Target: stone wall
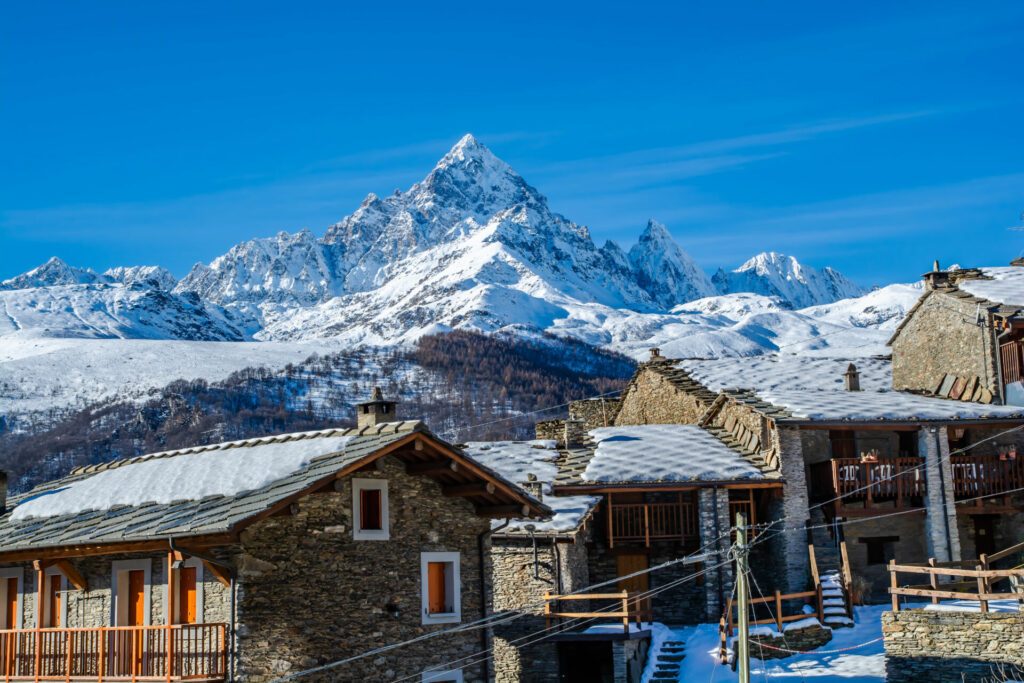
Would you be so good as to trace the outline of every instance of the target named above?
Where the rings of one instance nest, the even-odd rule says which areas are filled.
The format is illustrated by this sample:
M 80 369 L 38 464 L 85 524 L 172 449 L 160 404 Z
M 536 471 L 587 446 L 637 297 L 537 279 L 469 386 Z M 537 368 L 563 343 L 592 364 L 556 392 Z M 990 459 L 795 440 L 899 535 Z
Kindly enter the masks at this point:
M 569 407 L 569 419 L 581 420 L 587 430 L 614 425 L 621 403 L 621 399 L 603 397 L 592 399 L 573 401 Z
M 776 507 L 772 521 L 779 521 L 782 527 L 791 529 L 803 527 L 807 519 L 809 506 L 809 497 L 803 456 L 800 429 L 778 429 L 776 436 L 779 444 L 778 451 L 780 472 L 785 482 L 782 499 Z M 782 534 L 777 547 L 785 562 L 785 571 L 787 592 L 798 592 L 808 589 L 810 582 L 809 560 L 805 535 L 797 532 L 789 532 Z
M 639 370 L 623 394 L 619 411 L 615 419 L 615 425 L 670 424 L 696 424 L 707 408 L 707 403 L 680 389 L 654 370 L 645 367 Z
M 795 655 L 782 650 L 792 650 L 803 652 L 823 647 L 832 640 L 832 630 L 817 623 L 801 628 L 786 628 L 785 623 L 783 634 L 775 633 L 771 635 L 752 635 L 750 639 L 750 650 L 751 654 L 762 660 L 783 659 Z
M 908 320 L 891 345 L 893 360 L 893 388 L 933 392 L 946 373 L 961 377 L 978 377 L 995 396 L 1002 394 L 997 381 L 995 337 L 991 327 L 991 316 L 982 311 L 984 328 L 973 323 L 977 315 L 977 306 L 946 295 L 938 290 L 929 294 L 922 304 Z
M 534 565 L 533 545 L 528 538 L 495 538 L 488 558 L 488 582 L 492 599 L 492 610 L 496 612 L 513 611 L 526 615 L 496 626 L 493 631 L 493 669 L 495 683 L 556 683 L 559 679 L 558 645 L 550 640 L 531 643 L 546 626 L 543 610 L 544 593 L 571 593 L 589 585 L 586 544 L 582 534 L 570 542 L 554 542 L 550 539 L 538 538 L 536 573 Z
M 923 681 L 931 683 L 968 683 L 1003 679 L 994 677 L 999 668 L 1024 667 L 1024 613 L 994 613 L 942 612 L 915 610 L 883 613 L 882 628 L 885 643 L 887 682 L 892 683 L 909 683 Z
M 245 530 L 234 559 L 239 572 L 238 623 L 239 675 L 247 681 L 264 681 L 291 672 L 359 654 L 370 649 L 451 628 L 452 624 L 422 625 L 421 613 L 421 551 L 460 552 L 462 624 L 482 618 L 481 566 L 478 553 L 478 535 L 489 529 L 489 521 L 475 515 L 469 502 L 442 496 L 439 486 L 428 478 L 408 475 L 399 461 L 384 457 L 378 470 L 359 472 L 359 478 L 383 478 L 389 481 L 390 541 L 356 541 L 352 539 L 351 478 L 341 480 L 341 490 L 313 494 L 300 500 L 295 513 L 266 518 Z M 350 663 L 323 676 L 325 680 L 386 680 L 419 674 L 424 669 L 474 654 L 484 649 L 480 630 L 432 639 Z M 466 681 L 482 681 L 481 666 L 464 669 Z
M 892 538 L 899 539 L 892 544 L 893 557 L 897 562 L 907 564 L 928 561 L 928 554 L 923 513 L 911 513 L 876 519 L 859 517 L 854 524 L 845 525 L 845 534 L 852 575 L 865 579 L 870 589 L 870 594 L 862 596 L 866 602 L 883 603 L 889 600 L 888 590 L 890 578 L 886 563 L 869 564 L 869 539 Z M 911 575 L 900 575 L 901 580 L 910 580 Z
M 719 552 L 717 558 L 709 561 L 710 570 L 703 579 L 705 586 L 705 619 L 713 622 L 721 616 L 725 609 L 725 603 L 732 591 L 734 576 L 733 565 L 730 563 L 720 567 L 716 566 L 728 560 L 728 551 L 731 542 L 729 534 L 733 521 L 729 517 L 729 489 L 711 488 L 702 488 L 698 494 L 698 503 L 701 547 L 707 552 Z

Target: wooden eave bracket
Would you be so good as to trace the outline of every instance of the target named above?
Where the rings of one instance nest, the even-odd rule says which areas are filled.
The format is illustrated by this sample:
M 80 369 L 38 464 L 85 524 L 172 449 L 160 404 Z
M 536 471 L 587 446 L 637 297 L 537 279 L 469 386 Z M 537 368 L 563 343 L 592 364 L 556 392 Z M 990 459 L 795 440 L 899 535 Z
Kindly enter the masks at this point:
M 34 560 L 32 564 L 35 571 L 44 571 L 49 568 L 55 568 L 78 590 L 85 591 L 89 591 L 88 582 L 84 575 L 68 560 L 64 559 L 57 559 L 53 560 Z

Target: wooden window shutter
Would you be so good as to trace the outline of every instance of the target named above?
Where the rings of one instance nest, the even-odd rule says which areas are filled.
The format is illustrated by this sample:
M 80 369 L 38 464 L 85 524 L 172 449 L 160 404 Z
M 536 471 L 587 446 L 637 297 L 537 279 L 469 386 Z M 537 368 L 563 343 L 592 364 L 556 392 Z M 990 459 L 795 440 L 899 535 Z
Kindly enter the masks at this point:
M 446 562 L 428 562 L 428 612 L 432 614 L 445 613 L 451 610 L 448 605 L 447 592 L 447 568 L 450 564 Z
M 141 570 L 130 570 L 128 574 L 128 626 L 140 626 L 145 625 L 145 573 Z
M 3 614 L 5 618 L 3 628 L 8 629 L 15 629 L 17 625 L 18 585 L 18 578 L 11 577 L 6 580 L 6 592 L 4 610 Z
M 197 579 L 197 572 L 195 567 L 183 567 L 179 570 L 178 585 L 178 623 L 191 624 L 197 623 L 197 601 L 196 597 Z
M 382 501 L 382 492 L 378 489 L 362 489 L 360 492 L 360 530 L 375 531 L 383 529 Z

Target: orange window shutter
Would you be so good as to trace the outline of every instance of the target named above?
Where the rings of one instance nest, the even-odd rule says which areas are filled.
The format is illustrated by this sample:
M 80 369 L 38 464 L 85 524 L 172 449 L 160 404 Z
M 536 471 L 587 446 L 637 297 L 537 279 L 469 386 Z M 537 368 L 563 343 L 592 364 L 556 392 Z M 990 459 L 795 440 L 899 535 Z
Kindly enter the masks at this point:
M 428 562 L 428 612 L 432 614 L 439 613 L 444 613 L 448 611 L 447 605 L 446 584 L 446 563 L 442 562 Z
M 195 567 L 184 567 L 179 571 L 178 586 L 179 599 L 178 604 L 178 623 L 192 624 L 197 623 L 197 610 L 196 591 L 197 573 Z
M 17 625 L 18 584 L 17 578 L 8 578 L 6 581 L 6 595 L 4 609 L 4 613 L 5 621 L 3 625 L 4 629 L 14 629 Z
M 60 621 L 61 611 L 61 589 L 62 577 L 59 575 L 51 575 L 48 580 L 49 586 L 49 614 L 48 627 L 55 628 L 62 626 Z
M 382 515 L 382 495 L 380 489 L 362 489 L 360 492 L 360 530 L 382 530 L 383 526 Z
M 140 626 L 145 625 L 145 589 L 144 572 L 140 570 L 133 570 L 128 572 L 129 576 L 128 605 L 128 626 Z

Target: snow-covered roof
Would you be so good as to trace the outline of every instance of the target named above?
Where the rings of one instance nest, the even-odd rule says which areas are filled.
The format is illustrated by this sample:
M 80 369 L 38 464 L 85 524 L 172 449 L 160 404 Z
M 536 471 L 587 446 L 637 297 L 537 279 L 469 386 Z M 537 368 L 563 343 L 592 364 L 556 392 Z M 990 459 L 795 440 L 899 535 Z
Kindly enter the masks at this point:
M 12 520 L 79 514 L 86 511 L 107 510 L 120 506 L 139 506 L 147 503 L 168 504 L 180 501 L 196 501 L 215 496 L 233 496 L 265 487 L 308 465 L 315 458 L 344 452 L 353 435 L 336 436 L 315 432 L 297 435 L 289 441 L 263 440 L 235 443 L 172 457 L 158 456 L 103 471 L 21 500 L 10 515 Z
M 763 473 L 742 456 L 704 429 L 694 425 L 645 425 L 599 428 L 591 431 L 590 435 L 596 443 L 593 455 L 582 474 L 578 483 L 628 483 L 661 482 L 726 481 L 764 478 Z
M 791 418 L 799 420 L 826 421 L 936 421 L 1003 418 L 1010 419 L 1024 418 L 1024 407 L 991 405 L 943 399 L 896 391 L 874 392 L 820 391 L 797 391 L 773 390 L 757 393 L 758 398 L 787 412 Z
M 553 440 L 519 441 L 469 442 L 463 446 L 465 452 L 479 462 L 517 484 L 526 484 L 530 482 L 529 475 L 534 475 L 542 485 L 543 501 L 553 512 L 552 518 L 545 521 L 521 519 L 511 520 L 501 533 L 524 533 L 527 525 L 532 525 L 536 534 L 573 532 L 601 500 L 598 496 L 552 496 L 552 484 L 558 472 L 559 453 Z M 501 522 L 495 522 L 495 526 L 501 526 Z
M 974 296 L 994 302 L 1015 306 L 1024 306 L 1024 267 L 1016 266 L 1006 267 L 986 267 L 980 269 L 985 279 L 965 279 L 958 282 L 958 288 Z
M 691 359 L 678 361 L 676 366 L 687 371 L 691 377 L 712 391 L 734 388 L 745 388 L 760 392 L 782 390 L 844 390 L 844 374 L 849 364 L 853 362 L 860 374 L 860 383 L 862 391 L 883 391 L 891 388 L 892 378 L 891 360 L 876 357 L 842 358 L 811 357 L 792 355 L 766 355 L 743 358 L 726 358 L 706 360 Z

